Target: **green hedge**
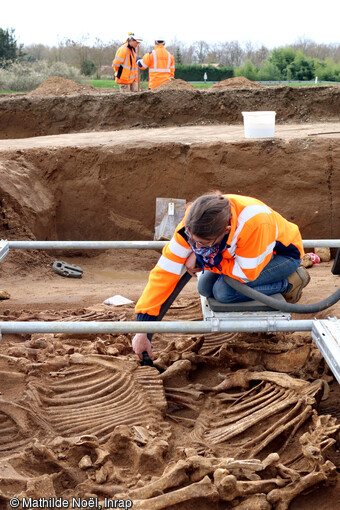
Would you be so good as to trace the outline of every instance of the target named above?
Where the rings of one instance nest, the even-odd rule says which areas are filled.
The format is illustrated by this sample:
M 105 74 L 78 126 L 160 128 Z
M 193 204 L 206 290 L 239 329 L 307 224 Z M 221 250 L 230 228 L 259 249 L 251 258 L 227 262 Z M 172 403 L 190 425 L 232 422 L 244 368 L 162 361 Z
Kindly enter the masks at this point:
M 216 68 L 212 66 L 188 65 L 181 64 L 177 64 L 175 68 L 175 79 L 181 79 L 185 81 L 204 81 L 204 73 L 207 72 L 207 81 L 219 81 L 230 78 L 234 76 L 233 68 L 226 67 Z M 141 80 L 148 81 L 148 70 L 141 70 Z
M 204 73 L 207 73 L 207 81 L 219 81 L 233 77 L 234 73 L 233 68 L 226 67 L 222 67 L 218 68 L 211 66 L 189 65 L 177 64 L 175 70 L 175 79 L 181 79 L 187 81 L 204 81 Z

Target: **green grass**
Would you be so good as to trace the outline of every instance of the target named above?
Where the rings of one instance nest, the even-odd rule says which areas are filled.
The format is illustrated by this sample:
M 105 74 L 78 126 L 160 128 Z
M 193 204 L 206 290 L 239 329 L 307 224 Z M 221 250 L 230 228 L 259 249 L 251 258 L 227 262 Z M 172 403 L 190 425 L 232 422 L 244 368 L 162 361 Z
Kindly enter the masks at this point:
M 84 83 L 87 84 L 94 86 L 92 87 L 104 88 L 119 89 L 119 85 L 113 80 L 104 80 L 100 79 L 102 80 L 85 80 Z M 148 87 L 148 82 L 140 81 L 140 86 L 142 90 L 146 90 Z
M 207 83 L 201 82 L 203 83 L 192 83 L 193 86 L 197 88 L 209 88 L 214 84 L 212 83 Z
M 92 85 L 93 87 L 104 88 L 112 88 L 117 89 L 119 88 L 115 81 L 113 80 L 84 80 L 85 83 L 88 84 Z
M 0 90 L 0 94 L 11 93 L 9 94 L 14 94 L 27 93 L 27 91 L 18 91 L 4 90 Z

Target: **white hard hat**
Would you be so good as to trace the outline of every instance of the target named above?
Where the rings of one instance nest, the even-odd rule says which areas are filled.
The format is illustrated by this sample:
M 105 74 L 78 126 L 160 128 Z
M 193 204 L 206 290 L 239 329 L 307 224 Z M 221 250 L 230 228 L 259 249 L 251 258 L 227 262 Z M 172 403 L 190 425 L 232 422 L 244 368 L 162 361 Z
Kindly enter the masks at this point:
M 156 38 L 155 41 L 155 43 L 159 43 L 160 44 L 165 43 L 165 38 Z
M 129 32 L 128 36 L 128 40 L 133 39 L 138 42 L 142 42 L 143 40 L 142 36 L 139 34 L 134 34 L 133 32 Z

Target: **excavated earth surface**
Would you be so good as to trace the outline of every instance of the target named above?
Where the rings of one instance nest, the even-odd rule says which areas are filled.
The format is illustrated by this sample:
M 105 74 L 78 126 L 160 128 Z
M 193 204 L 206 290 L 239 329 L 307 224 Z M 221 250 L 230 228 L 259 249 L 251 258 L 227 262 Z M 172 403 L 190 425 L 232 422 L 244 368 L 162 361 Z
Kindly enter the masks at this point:
M 141 367 L 131 348 L 132 334 L 3 334 L 0 346 L 0 508 L 10 508 L 10 498 L 19 498 L 20 507 L 29 499 L 47 498 L 51 508 L 60 508 L 60 501 L 106 508 L 137 508 L 149 510 L 259 509 L 328 510 L 337 508 L 340 497 L 340 394 L 339 387 L 308 332 L 288 333 L 238 333 L 198 335 L 153 335 L 156 368 Z M 123 94 L 110 90 L 99 91 L 55 77 L 31 93 L 0 96 L 0 240 L 153 240 L 156 197 L 191 199 L 211 189 L 256 196 L 299 225 L 304 239 L 340 239 L 340 87 L 328 86 L 306 88 L 253 86 L 244 79 L 223 82 L 212 90 L 189 89 L 177 80 L 160 90 Z M 62 251 L 12 250 L 0 263 L 0 297 L 0 321 L 135 321 L 134 304 L 111 307 L 102 302 L 117 293 L 136 302 L 160 253 L 155 250 Z M 309 267 L 311 282 L 304 291 L 301 302 L 307 304 L 322 300 L 338 288 L 340 277 L 331 273 L 333 259 Z M 244 139 L 241 111 L 270 110 L 277 111 L 275 137 L 268 139 Z M 201 320 L 200 302 L 192 280 L 166 315 L 166 320 Z M 63 259 L 84 269 L 82 279 L 65 278 L 53 272 L 52 262 Z M 340 303 L 325 311 L 311 315 L 293 315 L 293 319 L 340 317 Z

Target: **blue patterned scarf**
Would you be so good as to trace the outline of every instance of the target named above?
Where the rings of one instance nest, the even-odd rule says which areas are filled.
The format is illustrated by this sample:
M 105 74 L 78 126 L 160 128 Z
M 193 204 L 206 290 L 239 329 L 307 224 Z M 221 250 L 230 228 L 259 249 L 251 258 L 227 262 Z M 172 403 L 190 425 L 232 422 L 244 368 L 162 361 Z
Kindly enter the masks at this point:
M 195 241 L 188 242 L 196 255 L 197 265 L 202 268 L 203 273 L 205 265 L 212 268 L 216 267 L 219 270 L 223 270 L 220 264 L 223 257 L 222 253 L 226 247 L 226 242 L 229 234 L 226 234 L 220 243 L 216 245 L 209 247 L 205 247 L 197 248 Z

